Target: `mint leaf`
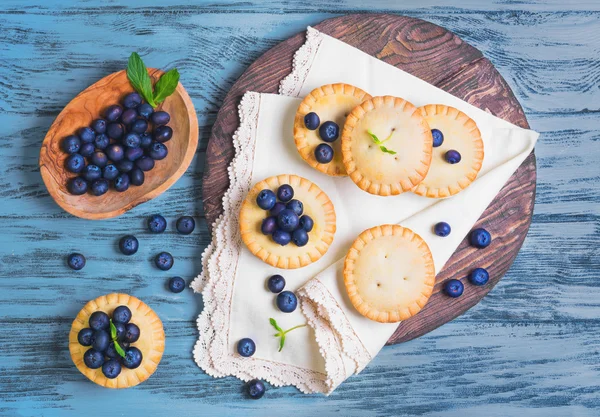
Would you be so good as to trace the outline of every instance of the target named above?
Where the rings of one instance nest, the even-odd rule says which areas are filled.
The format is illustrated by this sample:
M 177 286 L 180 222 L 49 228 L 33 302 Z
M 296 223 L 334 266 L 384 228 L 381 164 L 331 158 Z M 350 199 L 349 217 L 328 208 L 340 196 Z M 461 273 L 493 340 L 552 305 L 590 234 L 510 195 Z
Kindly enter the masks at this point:
M 285 334 L 284 332 L 281 336 L 280 341 L 279 348 L 278 352 L 281 352 L 284 346 L 285 340 Z
M 177 69 L 171 69 L 171 70 L 162 75 L 158 81 L 155 85 L 154 98 L 154 102 L 158 105 L 162 103 L 166 98 L 174 92 L 178 84 L 180 76 Z
M 286 338 L 286 334 L 298 328 L 304 327 L 308 326 L 306 324 L 298 325 L 291 328 L 285 331 L 277 325 L 277 322 L 272 318 L 269 319 L 271 325 L 279 332 L 273 335 L 274 337 L 278 337 L 280 338 L 279 345 L 279 350 L 277 351 L 281 352 L 284 346 Z
M 146 67 L 140 56 L 134 51 L 129 58 L 127 69 L 127 75 L 131 84 L 137 92 L 141 94 L 146 101 L 153 107 L 157 106 L 154 99 L 151 80 Z
M 116 327 L 113 322 L 111 318 L 109 321 L 110 325 L 110 330 L 111 338 L 114 342 L 117 336 L 117 331 Z
M 282 332 L 284 331 L 280 328 L 275 320 L 276 319 L 270 318 L 269 320 L 271 325 L 277 330 L 280 332 Z
M 126 354 L 125 352 L 116 340 L 115 339 L 114 344 L 115 349 L 119 355 L 123 358 L 125 358 Z
M 394 155 L 398 152 L 396 152 L 390 149 L 387 149 L 385 146 L 381 145 L 380 148 L 383 152 L 393 155 Z
M 377 144 L 381 144 L 382 142 L 382 141 L 378 139 L 378 138 L 371 130 L 367 130 L 367 132 L 371 137 L 374 143 Z

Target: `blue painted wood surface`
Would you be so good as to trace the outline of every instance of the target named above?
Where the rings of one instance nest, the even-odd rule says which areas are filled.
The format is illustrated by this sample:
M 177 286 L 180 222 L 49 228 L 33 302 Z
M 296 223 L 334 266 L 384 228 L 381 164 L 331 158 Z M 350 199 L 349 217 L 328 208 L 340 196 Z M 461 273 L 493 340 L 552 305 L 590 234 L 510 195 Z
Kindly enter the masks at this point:
M 0 5 L 0 262 L 0 416 L 164 415 L 195 416 L 335 415 L 354 416 L 426 415 L 431 416 L 600 416 L 600 166 L 600 64 L 600 3 L 594 0 L 504 1 L 463 0 L 450 7 L 442 0 L 383 1 L 367 3 L 358 0 L 289 2 L 280 0 L 218 3 L 191 0 L 127 1 L 3 0 Z M 229 87 L 253 60 L 278 42 L 326 18 L 356 11 L 396 12 L 432 21 L 453 31 L 483 52 L 506 78 L 525 109 L 532 127 L 543 134 L 536 150 L 538 161 L 538 192 L 531 231 L 513 267 L 491 294 L 464 316 L 413 342 L 385 348 L 361 374 L 348 380 L 329 397 L 301 394 L 293 388 L 270 389 L 262 401 L 244 400 L 241 383 L 234 378 L 214 379 L 204 374 L 190 358 L 197 335 L 195 319 L 202 307 L 201 297 L 188 291 L 176 296 L 164 289 L 167 278 L 178 274 L 189 279 L 200 271 L 200 254 L 210 238 L 200 199 L 206 142 L 218 108 Z M 187 174 L 168 192 L 119 218 L 106 221 L 85 221 L 65 214 L 51 200 L 36 169 L 40 144 L 55 115 L 80 91 L 106 74 L 122 69 L 131 50 L 140 52 L 149 65 L 164 68 L 177 66 L 196 107 L 201 129 L 201 145 Z M 72 365 L 67 348 L 67 334 L 74 316 L 87 300 L 115 290 L 137 295 L 155 309 L 164 322 L 167 339 L 165 355 L 155 375 L 137 388 L 117 391 L 103 389 L 87 381 Z M 142 246 L 136 256 L 124 258 L 117 253 L 116 242 L 124 233 L 136 233 Z M 170 221 L 168 232 L 158 237 L 145 233 L 145 217 L 159 211 Z M 183 214 L 195 215 L 198 225 L 193 235 L 183 237 L 174 232 L 174 219 Z M 168 273 L 157 271 L 149 260 L 163 248 L 175 254 L 175 267 Z M 89 263 L 83 271 L 73 273 L 65 266 L 65 256 L 73 250 L 85 253 Z

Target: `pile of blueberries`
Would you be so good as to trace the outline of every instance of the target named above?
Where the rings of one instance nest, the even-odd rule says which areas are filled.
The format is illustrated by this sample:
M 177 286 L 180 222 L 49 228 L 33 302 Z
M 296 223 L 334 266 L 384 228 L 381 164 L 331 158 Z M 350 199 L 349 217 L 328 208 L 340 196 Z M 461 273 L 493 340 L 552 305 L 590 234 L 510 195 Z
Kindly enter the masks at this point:
M 132 315 L 131 310 L 126 306 L 119 306 L 113 311 L 112 323 L 116 329 L 116 337 L 112 338 L 110 329 L 111 319 L 104 311 L 97 311 L 93 312 L 89 319 L 89 328 L 82 329 L 78 334 L 78 341 L 81 346 L 92 347 L 83 354 L 83 359 L 86 366 L 91 369 L 97 369 L 101 367 L 104 375 L 110 379 L 116 378 L 121 372 L 123 366 L 129 369 L 135 369 L 139 367 L 143 358 L 142 353 L 137 347 L 129 346 L 140 338 L 140 330 L 138 326 L 130 322 Z M 116 343 L 125 353 L 124 358 L 119 354 L 115 345 Z
M 477 228 L 472 230 L 469 236 L 469 241 L 471 245 L 477 248 L 482 249 L 487 247 L 491 244 L 492 240 L 491 234 L 484 228 Z M 459 279 L 449 279 L 444 285 L 444 292 L 449 296 L 453 298 L 460 297 L 464 291 L 464 285 Z M 472 285 L 483 286 L 489 281 L 489 274 L 487 270 L 483 268 L 476 268 L 470 272 L 468 278 Z M 451 232 L 451 226 L 445 222 L 440 222 L 434 225 L 434 232 L 437 236 L 444 237 L 448 236 Z
M 153 169 L 156 161 L 166 158 L 169 149 L 163 144 L 172 138 L 173 130 L 168 125 L 171 116 L 166 111 L 154 111 L 151 105 L 143 102 L 140 94 L 134 92 L 125 96 L 122 103 L 123 107 L 119 105 L 112 105 L 107 108 L 103 118 L 94 120 L 90 127 L 81 127 L 76 135 L 71 135 L 63 139 L 61 145 L 63 151 L 69 154 L 64 164 L 68 171 L 80 175 L 70 179 L 67 184 L 68 191 L 74 195 L 84 195 L 89 189 L 96 197 L 107 193 L 111 181 L 115 191 L 124 192 L 132 185 L 141 186 L 146 178 L 144 173 Z
M 321 139 L 327 143 L 324 143 L 320 144 L 316 147 L 314 152 L 316 160 L 320 163 L 325 164 L 331 162 L 334 156 L 333 148 L 328 144 L 336 141 L 339 136 L 339 127 L 334 121 L 327 121 L 322 124 L 321 125 L 319 116 L 315 112 L 311 112 L 305 115 L 304 120 L 305 127 L 310 130 L 314 130 L 319 129 L 319 135 Z
M 271 235 L 274 242 L 284 246 L 292 242 L 299 247 L 305 246 L 309 240 L 308 233 L 313 229 L 314 223 L 312 218 L 307 215 L 303 215 L 304 208 L 302 202 L 296 199 L 293 199 L 294 191 L 290 185 L 284 184 L 279 187 L 277 191 L 277 196 L 271 189 L 264 189 L 260 191 L 256 199 L 257 205 L 264 210 L 269 211 L 269 216 L 262 221 L 261 228 L 261 232 L 266 235 Z

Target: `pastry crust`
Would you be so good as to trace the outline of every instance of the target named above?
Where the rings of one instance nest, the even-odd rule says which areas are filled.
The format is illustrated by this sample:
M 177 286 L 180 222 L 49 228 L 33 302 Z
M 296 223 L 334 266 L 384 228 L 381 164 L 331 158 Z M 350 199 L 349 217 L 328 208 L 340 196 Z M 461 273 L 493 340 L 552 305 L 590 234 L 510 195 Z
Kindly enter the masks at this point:
M 416 194 L 432 198 L 445 198 L 458 193 L 469 186 L 476 178 L 481 168 L 484 157 L 484 147 L 480 132 L 475 122 L 464 113 L 450 106 L 431 104 L 419 108 L 418 110 L 428 122 L 431 129 L 439 129 L 445 137 L 441 146 L 433 148 L 431 167 L 425 179 L 412 190 Z M 445 159 L 445 153 L 452 149 L 458 151 L 461 155 L 461 161 L 456 164 L 449 164 Z
M 250 191 L 242 204 L 239 219 L 241 237 L 250 252 L 265 262 L 275 267 L 285 269 L 293 269 L 306 266 L 320 259 L 327 251 L 333 240 L 336 229 L 336 216 L 333 204 L 329 198 L 318 186 L 306 179 L 295 175 L 278 175 L 266 179 L 256 184 Z M 256 198 L 259 192 L 264 189 L 270 189 L 275 192 L 282 184 L 290 184 L 294 190 L 294 198 L 300 200 L 304 207 L 304 213 L 310 216 L 314 222 L 314 227 L 309 234 L 309 241 L 304 247 L 298 247 L 291 243 L 285 246 L 281 246 L 273 241 L 271 236 L 263 235 L 260 229 L 262 221 L 269 215 L 256 204 Z
M 165 344 L 165 335 L 161 320 L 151 308 L 136 297 L 121 293 L 111 293 L 97 298 L 87 303 L 73 321 L 69 335 L 69 349 L 72 360 L 81 373 L 96 384 L 109 388 L 128 388 L 139 384 L 149 378 L 155 371 L 163 355 Z M 128 306 L 132 313 L 131 322 L 135 323 L 140 329 L 140 339 L 130 345 L 137 347 L 142 352 L 143 358 L 140 366 L 134 370 L 123 367 L 121 373 L 115 379 L 109 379 L 104 376 L 101 368 L 91 369 L 86 366 L 83 360 L 83 355 L 90 347 L 80 345 L 77 338 L 78 334 L 81 329 L 89 327 L 88 322 L 92 313 L 96 311 L 104 311 L 111 317 L 114 309 L 122 304 Z
M 299 105 L 294 122 L 294 138 L 297 149 L 303 159 L 310 165 L 321 172 L 331 176 L 346 176 L 346 170 L 342 161 L 341 144 L 340 138 L 332 143 L 328 143 L 334 150 L 334 157 L 332 161 L 326 164 L 322 164 L 317 161 L 314 154 L 316 146 L 322 143 L 327 143 L 321 139 L 318 130 L 310 130 L 305 127 L 304 116 L 312 111 L 318 114 L 321 122 L 334 121 L 340 127 L 340 136 L 347 116 L 354 108 L 365 100 L 370 99 L 370 95 L 361 89 L 348 84 L 338 83 L 325 85 L 317 88 L 310 92 Z
M 424 118 L 414 105 L 404 99 L 390 96 L 381 96 L 367 100 L 352 110 L 345 123 L 342 135 L 342 146 L 343 162 L 349 176 L 360 188 L 372 194 L 383 196 L 397 195 L 411 190 L 425 178 L 431 162 L 432 148 L 432 137 L 429 126 Z M 386 140 L 384 146 L 396 154 L 384 153 L 370 135 L 369 130 L 381 140 Z
M 345 259 L 343 272 L 346 289 L 351 302 L 360 314 L 374 321 L 385 323 L 396 322 L 410 318 L 423 308 L 431 295 L 435 282 L 435 271 L 432 255 L 428 246 L 422 238 L 411 230 L 397 225 L 383 225 L 364 230 L 354 242 Z

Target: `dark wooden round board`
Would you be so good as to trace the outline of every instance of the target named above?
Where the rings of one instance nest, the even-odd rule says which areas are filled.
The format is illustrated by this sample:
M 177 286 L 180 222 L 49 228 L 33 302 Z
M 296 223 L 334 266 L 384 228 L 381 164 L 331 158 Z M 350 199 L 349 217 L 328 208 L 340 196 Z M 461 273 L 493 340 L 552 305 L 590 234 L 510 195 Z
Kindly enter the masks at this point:
M 384 14 L 354 14 L 328 19 L 314 26 L 320 31 L 345 42 L 385 62 L 410 73 L 472 104 L 512 123 L 525 128 L 529 127 L 522 108 L 505 81 L 490 62 L 477 50 L 446 29 L 425 21 L 404 16 Z M 469 246 L 465 239 L 437 277 L 434 292 L 425 308 L 415 316 L 401 323 L 387 344 L 401 343 L 423 335 L 460 315 L 480 301 L 494 286 L 511 266 L 526 236 L 531 220 L 535 196 L 536 178 L 535 156 L 532 152 L 499 193 L 476 224 L 489 230 L 494 238 L 492 244 L 484 250 L 478 250 Z M 222 211 L 221 199 L 229 185 L 227 169 L 234 155 L 232 136 L 238 125 L 237 105 L 246 91 L 277 93 L 280 81 L 291 72 L 293 54 L 305 42 L 305 31 L 273 47 L 254 62 L 235 83 L 225 98 L 213 127 L 208 147 L 203 186 L 203 200 L 207 220 L 211 225 Z M 484 267 L 490 272 L 490 282 L 485 286 L 479 288 L 468 283 L 466 276 L 473 267 Z M 461 279 L 465 284 L 465 293 L 459 298 L 446 297 L 441 291 L 443 282 L 451 278 Z

